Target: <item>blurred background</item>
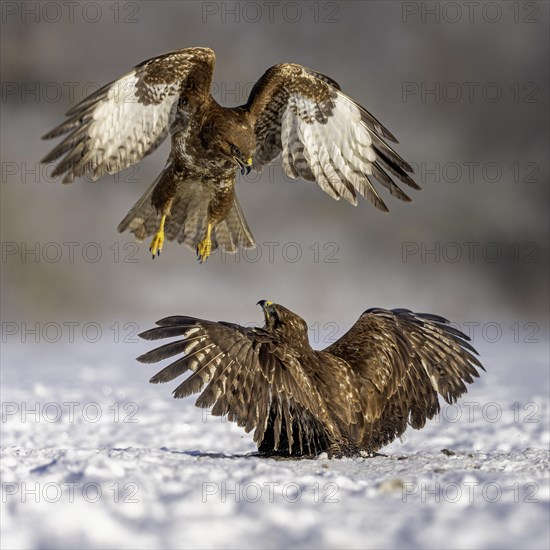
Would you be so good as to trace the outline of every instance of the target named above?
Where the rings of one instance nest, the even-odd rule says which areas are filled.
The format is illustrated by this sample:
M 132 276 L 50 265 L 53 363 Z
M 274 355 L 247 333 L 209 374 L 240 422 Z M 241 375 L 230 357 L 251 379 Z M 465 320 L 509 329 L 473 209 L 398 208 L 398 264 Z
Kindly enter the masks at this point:
M 320 2 L 299 2 L 4 2 L 2 6 L 1 202 L 3 355 L 13 361 L 21 344 L 44 344 L 44 353 L 62 356 L 68 343 L 98 343 L 116 343 L 135 340 L 135 334 L 159 318 L 175 313 L 246 323 L 262 321 L 256 301 L 267 298 L 285 305 L 309 321 L 313 346 L 322 347 L 343 333 L 367 307 L 401 307 L 443 314 L 472 335 L 477 346 L 512 341 L 520 359 L 529 343 L 547 357 L 548 299 L 549 64 L 548 3 L 386 2 Z M 259 249 L 234 256 L 216 254 L 203 266 L 186 247 L 168 242 L 159 260 L 151 261 L 147 243 L 135 244 L 130 234 L 117 234 L 117 224 L 160 171 L 168 154 L 167 143 L 137 166 L 95 182 L 80 179 L 67 186 L 49 176 L 53 168 L 38 162 L 57 143 L 40 141 L 41 136 L 61 122 L 68 109 L 98 87 L 117 78 L 143 60 L 171 50 L 198 45 L 213 47 L 217 55 L 213 93 L 224 106 L 244 103 L 252 85 L 269 66 L 286 60 L 304 64 L 336 79 L 343 90 L 373 113 L 399 140 L 396 150 L 416 167 L 416 180 L 424 190 L 411 193 L 413 203 L 400 203 L 380 189 L 391 211 L 385 216 L 362 199 L 357 207 L 334 201 L 317 186 L 284 177 L 279 161 L 259 175 L 240 179 L 236 190 Z

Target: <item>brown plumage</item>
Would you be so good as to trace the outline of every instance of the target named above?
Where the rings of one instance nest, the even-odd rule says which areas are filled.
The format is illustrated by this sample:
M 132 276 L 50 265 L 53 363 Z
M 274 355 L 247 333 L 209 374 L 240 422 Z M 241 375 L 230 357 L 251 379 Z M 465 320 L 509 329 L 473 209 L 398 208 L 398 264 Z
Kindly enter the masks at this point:
M 408 174 L 413 170 L 384 140 L 396 141 L 392 134 L 362 107 L 346 96 L 332 79 L 300 65 L 285 63 L 271 67 L 255 85 L 246 104 L 235 108 L 221 107 L 210 94 L 215 55 L 209 48 L 186 48 L 145 61 L 128 74 L 97 91 L 68 112 L 68 120 L 44 136 L 50 138 L 69 134 L 43 161 L 47 163 L 60 159 L 53 176 L 65 174 L 63 182 L 70 183 L 77 177 L 87 175 L 94 180 L 107 173 L 115 173 L 137 162 L 150 153 L 170 134 L 172 145 L 166 167 L 119 225 L 119 231 L 131 230 L 140 240 L 155 233 L 151 248 L 154 254 L 160 252 L 164 239 L 181 241 L 196 249 L 202 262 L 219 246 L 232 253 L 240 247 L 254 247 L 255 243 L 236 198 L 234 188 L 237 171 L 259 170 L 281 154 L 284 171 L 290 176 L 316 182 L 335 199 L 342 197 L 353 204 L 357 203 L 356 193 L 361 194 L 383 211 L 389 210 L 373 184 L 375 179 L 394 196 L 406 201 L 411 200 L 395 183 L 389 173 L 413 189 L 420 189 Z
M 178 338 L 139 357 L 139 362 L 152 363 L 174 356 L 179 357 L 150 379 L 151 383 L 168 382 L 189 371 L 191 375 L 173 391 L 177 399 L 202 391 L 196 403 L 197 407 L 212 407 L 212 415 L 225 415 L 248 432 L 254 429 L 254 440 L 262 453 L 295 456 L 307 456 L 326 451 L 331 456 L 355 455 L 362 451 L 373 453 L 403 433 L 408 425 L 419 429 L 439 411 L 438 393 L 450 404 L 467 391 L 465 383 L 472 383 L 482 367 L 467 336 L 452 327 L 446 319 L 435 315 L 414 313 L 405 309 L 387 310 L 376 308 L 365 311 L 353 327 L 335 343 L 321 351 L 312 350 L 308 338 L 308 326 L 302 318 L 280 305 L 261 300 L 265 318 L 264 328 L 248 328 L 227 322 L 215 322 L 183 316 L 168 317 L 158 322 L 159 326 L 140 334 L 143 339 L 154 340 L 172 337 Z

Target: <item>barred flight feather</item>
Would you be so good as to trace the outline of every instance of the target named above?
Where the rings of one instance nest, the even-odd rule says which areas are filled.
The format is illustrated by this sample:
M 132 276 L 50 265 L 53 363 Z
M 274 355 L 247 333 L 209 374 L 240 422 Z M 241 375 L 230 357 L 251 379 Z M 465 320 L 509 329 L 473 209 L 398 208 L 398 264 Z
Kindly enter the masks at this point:
M 192 374 L 175 389 L 174 396 L 179 398 L 200 392 L 196 406 L 211 407 L 213 415 L 225 415 L 248 432 L 254 430 L 254 439 L 261 453 L 291 456 L 313 455 L 326 450 L 330 456 L 352 455 L 364 451 L 372 453 L 402 434 L 408 426 L 419 429 L 439 411 L 438 394 L 449 403 L 455 402 L 483 368 L 466 336 L 442 317 L 401 309 L 389 310 L 374 308 L 365 311 L 352 328 L 337 341 L 321 352 L 313 350 L 307 340 L 307 323 L 285 307 L 269 302 L 259 302 L 264 309 L 266 325 L 262 328 L 249 328 L 226 322 L 214 322 L 183 316 L 168 317 L 158 322 L 156 327 L 141 334 L 147 340 L 173 337 L 179 339 L 144 354 L 137 359 L 142 362 L 151 363 L 183 354 L 152 378 L 152 382 L 167 382 L 191 370 Z

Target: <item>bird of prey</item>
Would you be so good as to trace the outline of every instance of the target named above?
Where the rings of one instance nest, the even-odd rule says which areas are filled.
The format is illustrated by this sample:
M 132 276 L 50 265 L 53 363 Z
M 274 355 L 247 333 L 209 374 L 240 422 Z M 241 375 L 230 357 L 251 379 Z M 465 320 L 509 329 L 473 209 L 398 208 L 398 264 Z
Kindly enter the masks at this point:
M 142 339 L 153 340 L 174 337 L 178 338 L 137 358 L 142 363 L 154 363 L 177 355 L 175 360 L 150 379 L 152 383 L 168 382 L 187 372 L 193 373 L 172 392 L 177 399 L 202 391 L 196 403 L 197 407 L 212 407 L 212 415 L 225 415 L 248 432 L 254 429 L 254 440 L 261 454 L 287 456 L 310 456 L 325 452 L 331 457 L 373 453 L 403 433 L 409 424 L 418 430 L 439 411 L 438 393 L 450 404 L 467 391 L 465 383 L 471 383 L 483 368 L 465 334 L 454 328 L 443 317 L 400 309 L 388 310 L 376 308 L 366 310 L 352 328 L 337 341 L 322 351 L 313 351 L 308 339 L 308 326 L 301 317 L 282 306 L 266 301 L 259 301 L 266 319 L 264 328 L 249 328 L 226 322 L 215 322 L 184 316 L 171 316 L 157 322 L 158 326 L 141 334 Z
M 288 176 L 318 183 L 324 191 L 337 200 L 341 197 L 355 205 L 357 193 L 367 198 L 381 211 L 388 210 L 374 184 L 375 179 L 394 196 L 405 201 L 411 200 L 396 184 L 388 173 L 412 188 L 421 189 L 409 176 L 412 169 L 385 140 L 397 142 L 394 136 L 364 108 L 342 92 L 340 86 L 330 78 L 298 64 L 282 63 L 269 68 L 254 86 L 246 104 L 231 109 L 219 105 L 210 93 L 215 57 L 211 48 L 193 47 L 172 52 L 144 61 L 127 74 L 101 88 L 68 111 L 68 119 L 43 137 L 50 138 L 68 134 L 42 161 L 48 163 L 60 159 L 52 176 L 64 175 L 63 183 L 70 183 L 78 176 L 88 176 L 95 180 L 107 173 L 116 173 L 139 161 L 156 149 L 167 136 L 171 135 L 171 150 L 164 169 L 117 227 L 120 232 L 130 230 L 139 241 L 154 234 L 150 249 L 154 257 L 160 253 L 164 240 L 183 242 L 195 250 L 201 262 L 206 260 L 213 250 L 221 246 L 228 252 L 254 247 L 255 243 L 234 191 L 237 171 L 259 170 L 281 155 L 283 168 Z

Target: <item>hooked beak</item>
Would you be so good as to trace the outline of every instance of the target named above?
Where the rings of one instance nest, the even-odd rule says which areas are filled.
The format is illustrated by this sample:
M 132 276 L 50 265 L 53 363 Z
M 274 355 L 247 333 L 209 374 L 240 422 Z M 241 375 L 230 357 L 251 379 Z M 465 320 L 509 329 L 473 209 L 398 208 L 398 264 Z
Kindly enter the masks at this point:
M 239 167 L 242 175 L 248 175 L 250 172 L 252 168 L 252 158 L 249 158 L 246 162 L 246 163 L 234 156 L 233 158 Z
M 272 306 L 274 302 L 263 300 L 259 300 L 256 305 L 261 306 L 264 312 L 266 319 L 269 317 L 270 310 L 270 306 Z

